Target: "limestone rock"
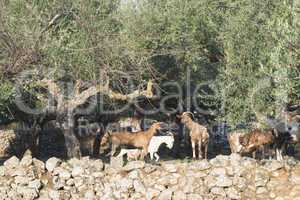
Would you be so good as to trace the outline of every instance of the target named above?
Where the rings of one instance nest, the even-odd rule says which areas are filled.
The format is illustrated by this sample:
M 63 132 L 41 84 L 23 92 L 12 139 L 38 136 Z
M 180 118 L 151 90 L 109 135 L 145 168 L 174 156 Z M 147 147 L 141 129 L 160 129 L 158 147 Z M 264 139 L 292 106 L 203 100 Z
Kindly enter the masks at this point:
M 125 189 L 133 188 L 133 181 L 130 179 L 125 177 L 121 179 L 117 182 L 119 183 L 116 183 L 118 187 Z
M 33 161 L 33 165 L 38 176 L 40 177 L 43 176 L 41 175 L 45 173 L 45 168 L 46 170 L 45 165 L 45 163 L 35 158 L 33 158 L 32 163 Z
M 26 167 L 30 166 L 33 162 L 32 156 L 30 155 L 26 155 L 21 159 L 20 164 L 21 165 L 25 167 Z
M 163 191 L 162 191 L 158 197 L 158 200 L 171 200 L 172 198 L 172 193 L 174 193 L 170 190 L 168 189 Z
M 140 174 L 138 170 L 131 170 L 133 171 L 129 172 L 128 177 L 132 179 L 136 179 L 140 178 L 140 175 L 138 174 Z
M 22 185 L 23 186 L 28 184 L 30 180 L 28 177 L 24 176 L 16 176 L 15 179 L 15 183 L 18 185 Z
M 210 169 L 211 168 L 211 164 L 206 160 L 200 160 L 202 161 L 198 161 L 193 164 L 195 168 L 196 169 L 201 171 Z
M 267 160 L 263 167 L 267 170 L 270 171 L 274 171 L 282 168 L 283 167 L 283 163 L 279 161 L 275 160 Z
M 5 167 L 4 166 L 0 166 L 0 176 L 5 176 Z
M 240 165 L 241 159 L 241 155 L 236 153 L 232 153 L 230 156 L 230 162 L 232 166 L 236 166 Z
M 175 164 L 169 163 L 168 164 L 164 164 L 163 167 L 167 172 L 173 173 L 177 172 L 177 168 Z
M 104 167 L 104 165 L 102 161 L 103 160 L 97 159 L 93 160 L 92 160 L 90 165 L 91 169 L 92 167 L 94 171 L 102 171 Z
M 122 168 L 126 171 L 131 171 L 131 170 L 144 168 L 145 164 L 145 162 L 143 161 L 132 161 L 130 162 L 125 166 Z
M 268 191 L 266 187 L 258 187 L 256 190 L 256 194 L 261 194 L 269 192 Z
M 291 171 L 291 175 L 290 178 L 289 178 L 292 183 L 296 184 L 300 184 L 300 166 L 296 166 L 292 172 Z
M 214 194 L 219 195 L 225 197 L 226 195 L 226 194 L 223 188 L 219 187 L 215 187 L 211 188 L 211 193 Z
M 241 196 L 239 192 L 233 187 L 228 187 L 230 188 L 226 188 L 225 191 L 228 198 L 232 199 L 237 200 L 241 199 Z
M 80 166 L 75 166 L 72 170 L 71 174 L 73 178 L 74 177 L 81 176 L 84 174 L 84 169 Z
M 149 200 L 151 200 L 155 198 L 156 196 L 157 198 L 160 193 L 160 190 L 152 188 L 148 188 L 150 189 L 147 189 L 146 199 Z
M 217 177 L 216 186 L 221 187 L 229 187 L 233 185 L 233 182 L 229 177 L 222 175 Z
M 6 170 L 6 174 L 14 177 L 17 176 L 26 176 L 26 169 L 22 167 L 18 167 L 16 168 L 10 168 Z
M 59 159 L 55 157 L 51 157 L 53 158 L 49 158 L 46 162 L 46 169 L 50 172 L 51 172 L 63 162 Z
M 175 200 L 186 200 L 187 199 L 186 195 L 183 191 L 179 190 L 180 191 L 174 191 L 172 199 Z
M 187 199 L 190 200 L 190 199 L 193 200 L 203 200 L 203 198 L 200 194 L 192 193 L 187 195 Z
M 34 189 L 23 187 L 19 187 L 17 191 L 22 195 L 24 200 L 33 200 L 37 198 L 38 196 L 38 192 Z
M 29 189 L 30 188 L 33 188 L 37 190 L 41 189 L 42 185 L 41 181 L 37 179 L 37 180 L 30 181 L 28 184 Z
M 110 163 L 110 167 L 114 169 L 121 169 L 123 166 L 124 160 L 123 162 L 123 157 L 117 157 L 111 156 Z
M 84 198 L 88 200 L 92 200 L 95 199 L 95 192 L 93 190 L 89 190 L 85 192 Z
M 54 190 L 50 190 L 49 193 L 49 197 L 53 200 L 60 200 L 61 199 L 61 195 L 59 191 Z
M 71 177 L 71 173 L 67 170 L 64 169 L 60 171 L 59 174 L 58 174 L 61 179 L 66 180 L 70 178 Z
M 214 176 L 218 176 L 222 175 L 225 176 L 226 174 L 226 169 L 225 168 L 217 167 L 218 168 L 214 168 L 210 171 L 210 175 Z
M 205 178 L 204 183 L 209 189 L 215 186 L 216 186 L 217 181 L 216 177 L 210 175 L 206 177 Z
M 4 162 L 4 166 L 8 168 L 13 168 L 17 167 L 20 163 L 19 159 L 15 156 L 13 156 Z

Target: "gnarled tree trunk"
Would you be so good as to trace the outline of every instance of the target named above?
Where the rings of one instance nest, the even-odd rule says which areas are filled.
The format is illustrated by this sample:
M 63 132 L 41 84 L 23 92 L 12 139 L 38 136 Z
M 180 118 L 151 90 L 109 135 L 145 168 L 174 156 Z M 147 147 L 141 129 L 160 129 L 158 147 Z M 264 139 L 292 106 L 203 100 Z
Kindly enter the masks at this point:
M 64 136 L 66 148 L 67 150 L 67 157 L 72 158 L 70 157 L 75 157 L 79 158 L 81 155 L 80 148 L 80 144 L 78 139 L 74 131 L 75 118 L 73 112 L 74 111 L 66 111 L 64 112 L 60 111 L 58 115 L 57 119 L 56 119 L 60 126 Z

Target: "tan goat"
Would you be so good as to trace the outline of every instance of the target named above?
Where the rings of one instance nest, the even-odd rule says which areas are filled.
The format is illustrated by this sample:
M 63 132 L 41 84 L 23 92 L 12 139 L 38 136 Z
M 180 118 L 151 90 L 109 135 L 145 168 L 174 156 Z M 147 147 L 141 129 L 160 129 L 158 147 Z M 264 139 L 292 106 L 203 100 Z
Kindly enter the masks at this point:
M 125 131 L 121 132 L 117 132 L 111 133 L 107 132 L 103 137 L 101 142 L 101 146 L 105 145 L 106 144 L 111 140 L 112 146 L 112 155 L 114 155 L 117 149 L 120 145 L 129 145 L 133 146 L 137 148 L 142 148 L 143 151 L 141 156 L 143 159 L 146 154 L 147 156 L 149 143 L 151 139 L 155 134 L 157 130 L 161 129 L 161 127 L 162 123 L 157 122 L 152 125 L 148 130 L 144 131 L 134 132 L 135 133 Z
M 181 120 L 182 123 L 186 125 L 186 126 L 190 131 L 191 142 L 193 151 L 193 157 L 195 160 L 196 156 L 196 145 L 198 145 L 198 156 L 201 160 L 202 156 L 202 148 L 204 148 L 204 156 L 206 160 L 207 158 L 207 153 L 209 138 L 209 136 L 207 128 L 201 125 L 194 121 L 193 120 L 193 114 L 189 112 L 185 112 L 178 116 Z
M 241 152 L 243 149 L 243 147 L 240 142 L 240 138 L 246 134 L 246 132 L 242 130 L 237 130 L 233 132 L 232 132 L 227 135 L 228 142 L 230 146 L 231 152 L 232 153 L 241 153 Z

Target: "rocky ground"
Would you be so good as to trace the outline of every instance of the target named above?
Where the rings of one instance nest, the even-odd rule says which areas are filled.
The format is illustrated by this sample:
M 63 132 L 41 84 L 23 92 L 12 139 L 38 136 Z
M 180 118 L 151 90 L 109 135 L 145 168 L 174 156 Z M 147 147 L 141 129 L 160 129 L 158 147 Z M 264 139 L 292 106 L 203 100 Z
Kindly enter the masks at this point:
M 34 158 L 29 153 L 24 155 L 21 160 L 16 157 L 12 157 L 4 162 L 0 169 L 0 199 L 28 200 L 33 199 L 52 199 L 56 200 L 61 199 L 85 199 L 89 200 L 96 199 L 105 199 L 109 200 L 116 199 L 134 199 L 139 200 L 143 199 L 174 200 L 197 200 L 214 199 L 218 200 L 225 199 L 253 199 L 300 200 L 300 162 L 292 158 L 286 158 L 283 163 L 273 160 L 264 160 L 259 163 L 255 160 L 235 154 L 228 156 L 218 156 L 208 161 L 204 160 L 198 161 L 181 161 L 177 160 L 169 161 L 163 161 L 159 164 L 152 164 L 141 161 L 132 161 L 121 167 L 114 161 L 110 164 L 105 164 L 99 159 L 91 159 L 86 157 L 64 161 L 54 157 L 48 159 L 45 163 Z

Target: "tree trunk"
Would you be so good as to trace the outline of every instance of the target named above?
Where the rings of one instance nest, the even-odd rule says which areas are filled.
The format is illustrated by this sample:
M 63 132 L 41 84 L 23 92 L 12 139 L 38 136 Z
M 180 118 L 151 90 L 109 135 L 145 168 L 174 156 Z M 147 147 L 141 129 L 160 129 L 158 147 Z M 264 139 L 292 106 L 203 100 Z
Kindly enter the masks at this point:
M 29 129 L 31 136 L 31 140 L 29 146 L 29 148 L 31 152 L 34 157 L 38 157 L 39 155 L 39 138 L 41 130 L 40 125 L 39 127 L 38 119 L 36 119 L 32 122 L 34 123 L 28 123 L 27 126 Z
M 66 148 L 67 150 L 67 157 L 70 158 L 75 157 L 79 158 L 81 155 L 80 149 L 80 145 L 79 141 L 75 135 L 73 128 L 70 127 L 70 128 L 62 130 L 64 135 Z
M 65 113 L 61 114 L 60 114 L 58 119 L 57 119 L 61 126 L 61 129 L 64 135 L 66 148 L 67 152 L 67 156 L 68 158 L 75 157 L 79 158 L 81 155 L 80 149 L 80 145 L 79 141 L 76 136 L 74 130 L 74 125 L 75 119 L 72 113 L 72 112 L 68 114 Z
M 33 155 L 33 156 L 38 157 L 39 157 L 39 139 L 40 133 L 41 131 L 39 127 L 33 127 L 33 128 L 32 132 L 33 130 L 32 143 L 32 147 L 31 151 Z

